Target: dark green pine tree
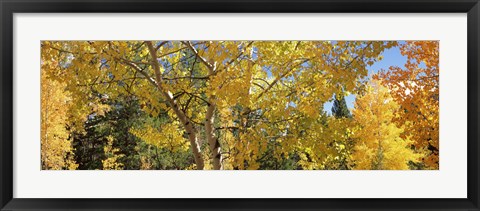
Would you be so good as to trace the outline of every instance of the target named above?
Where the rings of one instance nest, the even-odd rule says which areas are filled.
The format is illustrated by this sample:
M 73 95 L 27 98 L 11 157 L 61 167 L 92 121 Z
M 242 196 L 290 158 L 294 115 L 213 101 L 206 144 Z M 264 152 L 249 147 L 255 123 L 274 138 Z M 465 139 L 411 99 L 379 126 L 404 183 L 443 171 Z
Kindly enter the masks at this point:
M 341 118 L 343 117 L 347 118 L 351 118 L 352 117 L 350 112 L 347 106 L 346 101 L 344 97 L 339 97 L 335 96 L 335 99 L 332 108 L 332 115 L 336 117 L 337 118 Z
M 348 158 L 354 143 L 350 138 L 347 138 L 343 140 L 332 140 L 330 147 L 334 147 L 338 152 L 338 159 L 334 160 L 327 161 L 325 164 L 325 170 L 346 170 L 351 169 L 351 166 L 349 165 Z M 352 116 L 347 106 L 345 98 L 343 96 L 339 96 L 335 95 L 334 102 L 331 110 L 332 114 L 335 118 L 351 118 Z M 334 146 L 340 146 L 341 145 L 346 146 L 343 148 L 338 148 Z

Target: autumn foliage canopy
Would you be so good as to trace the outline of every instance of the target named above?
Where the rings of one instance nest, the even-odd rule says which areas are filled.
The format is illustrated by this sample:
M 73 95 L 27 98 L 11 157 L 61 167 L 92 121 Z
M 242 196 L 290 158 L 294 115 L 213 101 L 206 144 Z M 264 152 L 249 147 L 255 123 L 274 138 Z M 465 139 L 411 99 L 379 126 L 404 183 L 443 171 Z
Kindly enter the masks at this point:
M 439 169 L 439 43 L 435 41 L 160 41 L 42 41 L 41 46 L 41 104 L 42 108 L 41 141 L 42 169 L 251 169 L 368 170 Z M 373 73 L 367 68 L 382 60 L 384 50 L 398 47 L 407 60 L 405 66 L 395 66 Z M 354 108 L 347 108 L 346 96 L 355 96 Z M 334 102 L 332 112 L 325 111 L 324 107 L 327 102 Z

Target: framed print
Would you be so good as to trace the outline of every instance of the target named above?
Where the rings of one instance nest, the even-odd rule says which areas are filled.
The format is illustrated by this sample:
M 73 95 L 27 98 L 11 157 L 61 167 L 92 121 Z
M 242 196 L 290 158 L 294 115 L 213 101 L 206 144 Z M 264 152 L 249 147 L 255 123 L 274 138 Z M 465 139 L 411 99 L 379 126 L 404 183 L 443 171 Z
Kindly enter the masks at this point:
M 235 210 L 298 210 L 423 209 L 478 210 L 478 79 L 478 20 L 479 6 L 477 0 L 457 1 L 319 1 L 177 1 L 39 1 L 4 1 L 0 3 L 2 20 L 1 93 L 1 210 L 42 210 L 65 209 L 98 210 L 117 209 L 150 210 Z

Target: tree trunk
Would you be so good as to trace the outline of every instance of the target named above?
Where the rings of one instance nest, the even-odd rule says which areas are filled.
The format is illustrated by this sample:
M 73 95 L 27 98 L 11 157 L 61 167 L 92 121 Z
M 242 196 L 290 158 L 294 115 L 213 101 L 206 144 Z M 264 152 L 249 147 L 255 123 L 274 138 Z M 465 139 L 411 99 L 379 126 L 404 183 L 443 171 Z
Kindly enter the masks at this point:
M 212 162 L 214 170 L 219 170 L 223 169 L 222 162 L 221 146 L 215 134 L 213 126 L 214 122 L 215 102 L 215 96 L 211 96 L 209 100 L 206 114 L 205 123 L 205 130 L 206 138 L 210 147 L 211 152 L 212 156 Z M 200 56 L 198 52 L 189 41 L 185 41 L 187 42 L 183 42 L 189 49 L 193 51 L 196 56 L 207 68 L 210 76 L 214 75 L 216 71 L 216 63 L 212 61 L 207 61 L 204 57 Z
M 163 96 L 167 101 L 169 105 L 175 113 L 184 127 L 188 136 L 192 149 L 196 165 L 198 170 L 204 170 L 204 162 L 197 136 L 197 131 L 190 122 L 188 118 L 179 108 L 177 104 L 169 92 L 163 88 L 162 83 L 163 85 L 163 80 L 161 74 L 159 64 L 157 58 L 156 51 L 151 41 L 146 41 L 149 51 L 151 57 L 151 61 L 154 68 L 157 86 Z
M 221 147 L 217 137 L 216 136 L 214 132 L 213 126 L 214 120 L 214 115 L 215 107 L 213 103 L 211 102 L 208 107 L 207 110 L 205 124 L 206 137 L 209 144 L 212 155 L 212 162 L 214 170 L 219 170 L 223 169 L 222 162 Z

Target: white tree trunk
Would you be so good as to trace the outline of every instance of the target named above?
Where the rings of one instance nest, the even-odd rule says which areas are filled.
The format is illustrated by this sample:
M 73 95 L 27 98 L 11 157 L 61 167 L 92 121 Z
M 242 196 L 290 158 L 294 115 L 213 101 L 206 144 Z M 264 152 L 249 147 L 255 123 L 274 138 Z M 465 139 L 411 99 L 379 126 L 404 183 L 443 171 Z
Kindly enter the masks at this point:
M 157 58 L 156 51 L 151 41 L 146 41 L 149 51 L 151 57 L 151 61 L 154 68 L 157 86 L 168 103 L 171 108 L 175 113 L 183 125 L 185 129 L 189 139 L 197 168 L 199 170 L 204 170 L 204 162 L 200 146 L 198 142 L 197 132 L 191 123 L 186 115 L 179 109 L 178 105 L 174 100 L 167 90 L 162 87 L 163 81 L 160 70 L 159 64 Z
M 212 103 L 208 106 L 206 115 L 205 126 L 206 137 L 209 144 L 212 155 L 212 161 L 213 167 L 215 170 L 219 170 L 223 169 L 222 163 L 221 146 L 218 139 L 215 134 L 214 131 L 213 125 L 214 121 L 214 115 L 215 107 L 213 103 L 211 102 Z
M 213 126 L 214 122 L 214 114 L 216 109 L 215 102 L 215 96 L 211 96 L 208 102 L 208 106 L 205 119 L 205 135 L 211 150 L 212 158 L 212 163 L 214 170 L 219 170 L 223 169 L 222 162 L 221 146 L 219 141 L 215 134 Z M 183 42 L 189 49 L 193 51 L 200 60 L 207 68 L 209 72 L 209 76 L 214 76 L 216 69 L 216 64 L 212 61 L 208 61 L 204 58 L 200 56 L 198 52 L 189 41 Z

